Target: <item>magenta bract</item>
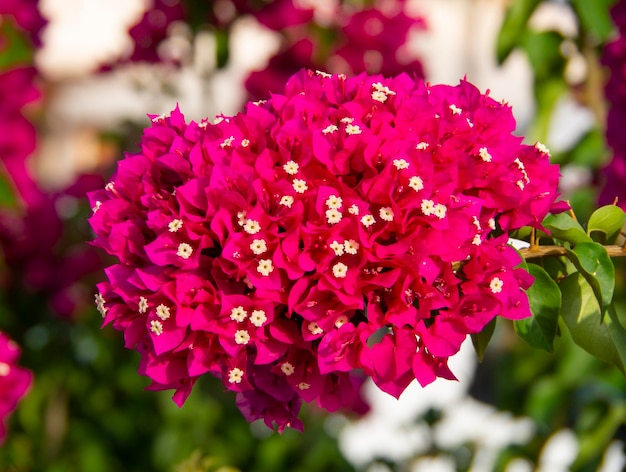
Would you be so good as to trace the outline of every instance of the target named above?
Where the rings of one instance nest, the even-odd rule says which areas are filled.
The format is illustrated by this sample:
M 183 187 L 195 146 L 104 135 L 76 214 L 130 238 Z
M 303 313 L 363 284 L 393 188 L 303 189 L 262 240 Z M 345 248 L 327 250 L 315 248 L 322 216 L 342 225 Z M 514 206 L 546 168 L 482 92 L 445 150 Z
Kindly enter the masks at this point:
M 404 75 L 390 79 L 362 74 L 354 78 L 302 70 L 288 81 L 285 92 L 263 102 L 249 103 L 240 115 L 187 124 L 177 108 L 168 116 L 154 116 L 143 138 L 141 152 L 125 157 L 106 189 L 90 194 L 95 243 L 119 259 L 119 264 L 107 269 L 108 281 L 100 284 L 96 302 L 105 322 L 124 332 L 126 345 L 142 353 L 140 372 L 152 378 L 152 389 L 176 389 L 175 400 L 182 405 L 198 376 L 209 373 L 220 378 L 227 389 L 237 392 L 237 403 L 248 420 L 262 419 L 269 425 L 303 427 L 297 416 L 302 399 L 332 411 L 358 403 L 355 372 L 364 372 L 383 390 L 397 397 L 414 378 L 424 386 L 439 377 L 455 379 L 446 364 L 469 334 L 478 332 L 497 315 L 516 320 L 531 315 L 525 290 L 533 283 L 515 250 L 507 244 L 507 232 L 525 225 L 538 227 L 555 202 L 559 173 L 543 145 L 528 146 L 512 134 L 515 124 L 509 107 L 481 93 L 466 80 L 455 86 L 429 86 Z

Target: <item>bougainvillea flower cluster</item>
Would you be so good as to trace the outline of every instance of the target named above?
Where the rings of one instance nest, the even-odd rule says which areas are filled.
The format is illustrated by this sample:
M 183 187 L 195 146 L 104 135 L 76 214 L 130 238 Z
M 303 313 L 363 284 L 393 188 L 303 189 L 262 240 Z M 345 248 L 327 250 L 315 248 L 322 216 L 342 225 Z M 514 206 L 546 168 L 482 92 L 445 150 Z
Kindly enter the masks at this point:
M 626 120 L 626 2 L 622 0 L 617 2 L 610 11 L 618 33 L 615 39 L 606 45 L 603 52 L 602 63 L 608 67 L 610 75 L 605 87 L 605 95 L 610 103 L 610 107 L 607 117 L 606 135 L 608 144 L 613 150 L 613 158 L 604 171 L 606 182 L 600 197 L 601 203 L 611 204 L 617 196 L 618 203 L 622 208 L 626 208 L 626 196 L 624 192 L 623 183 L 626 178 L 626 137 L 622 131 Z
M 6 436 L 6 421 L 9 415 L 14 411 L 22 397 L 27 393 L 32 381 L 32 376 L 31 372 L 16 364 L 20 354 L 20 348 L 5 334 L 0 331 L 0 444 Z
M 109 281 L 99 284 L 96 302 L 106 324 L 124 332 L 126 346 L 141 352 L 140 372 L 152 379 L 151 389 L 175 389 L 174 400 L 181 405 L 198 377 L 210 372 L 236 393 L 238 406 L 249 420 L 262 418 L 268 425 L 303 427 L 297 416 L 302 399 L 331 411 L 352 404 L 356 371 L 371 377 L 381 389 L 397 397 L 414 378 L 424 386 L 439 377 L 454 379 L 446 364 L 469 334 L 478 332 L 497 315 L 516 320 L 530 315 L 526 290 L 533 280 L 521 267 L 519 254 L 507 244 L 507 232 L 525 225 L 537 227 L 554 204 L 559 173 L 543 144 L 525 145 L 512 134 L 515 124 L 510 107 L 482 94 L 466 80 L 455 86 L 429 86 L 404 74 L 391 79 L 363 74 L 353 78 L 303 70 L 291 78 L 284 93 L 247 105 L 243 114 L 187 124 L 177 108 L 167 116 L 154 116 L 144 135 L 140 152 L 126 156 L 106 188 L 90 194 L 95 243 L 120 260 L 105 271 Z

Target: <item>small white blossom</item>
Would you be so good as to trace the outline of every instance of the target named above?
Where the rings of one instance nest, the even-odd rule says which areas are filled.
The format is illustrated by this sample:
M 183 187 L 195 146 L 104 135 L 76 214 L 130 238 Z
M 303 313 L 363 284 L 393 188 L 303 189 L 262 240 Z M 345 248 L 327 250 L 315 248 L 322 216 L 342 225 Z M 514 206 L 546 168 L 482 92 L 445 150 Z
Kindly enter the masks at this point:
M 473 237 L 472 244 L 478 246 L 482 243 L 480 234 L 478 233 Z
M 328 208 L 337 210 L 341 208 L 342 204 L 342 198 L 335 195 L 330 195 L 327 199 L 325 203 Z
M 169 307 L 163 304 L 160 304 L 156 309 L 156 315 L 163 321 L 164 321 L 170 318 L 170 316 L 171 316 Z
M 156 116 L 151 119 L 152 123 L 156 123 L 164 121 L 167 117 L 168 119 L 170 115 L 168 114 L 163 114 Z
M 371 96 L 373 100 L 378 101 L 382 103 L 384 103 L 388 98 L 387 94 L 381 91 L 376 90 L 372 92 Z
M 176 232 L 180 229 L 181 229 L 183 225 L 183 221 L 180 219 L 174 219 L 168 224 L 168 228 L 170 232 Z
M 325 213 L 327 221 L 329 224 L 335 224 L 339 223 L 342 219 L 342 213 L 335 209 L 330 209 L 325 212 Z
M 244 138 L 243 140 L 242 138 L 241 145 L 243 147 L 249 147 L 250 143 L 250 141 L 249 140 Z
M 335 240 L 328 246 L 334 251 L 334 252 L 336 256 L 340 256 L 344 254 L 344 245 Z
M 460 108 L 453 104 L 452 103 L 449 107 L 453 114 L 458 115 L 462 113 L 462 111 Z
M 150 323 L 150 331 L 156 335 L 159 336 L 163 333 L 163 326 L 161 322 L 157 320 L 152 320 Z
M 299 166 L 295 161 L 291 160 L 289 161 L 283 165 L 283 168 L 286 173 L 290 175 L 294 175 L 298 174 Z
M 394 214 L 392 208 L 388 207 L 384 207 L 379 210 L 379 217 L 385 221 L 389 222 L 393 221 L 394 217 Z
M 369 227 L 375 223 L 375 218 L 370 214 L 366 214 L 368 215 L 364 215 L 361 219 L 361 223 L 366 227 Z
M 138 312 L 142 314 L 147 312 L 148 306 L 148 302 L 146 298 L 142 296 L 141 296 L 138 303 Z
M 416 150 L 425 150 L 429 147 L 429 143 L 425 142 L 421 142 L 416 145 Z
M 518 180 L 516 183 L 519 189 L 523 191 L 525 187 L 525 185 L 523 181 L 522 180 Z
M 356 255 L 358 250 L 360 246 L 358 242 L 354 240 L 350 239 L 345 241 L 344 242 L 344 249 L 346 253 L 352 255 Z
M 102 202 L 97 200 L 92 208 L 92 212 L 95 214 L 100 208 L 102 204 Z
M 221 149 L 222 148 L 230 147 L 235 139 L 234 136 L 230 136 L 230 137 L 224 140 L 220 145 Z
M 307 328 L 311 334 L 316 335 L 321 334 L 325 331 L 319 326 L 317 322 L 313 321 L 312 321 L 308 323 Z
M 340 328 L 349 321 L 347 317 L 348 316 L 342 315 L 340 316 L 339 316 L 335 322 L 335 326 L 338 330 Z
M 332 269 L 333 273 L 333 275 L 337 278 L 345 278 L 347 275 L 348 267 L 344 264 L 340 262 L 334 265 Z
M 243 345 L 247 345 L 250 340 L 250 336 L 247 330 L 237 330 L 234 335 L 235 340 L 236 344 Z
M 395 169 L 401 170 L 409 168 L 409 163 L 404 159 L 394 159 L 393 161 L 393 165 L 397 168 Z
M 248 312 L 242 307 L 244 306 L 238 306 L 231 309 L 230 319 L 237 322 L 243 322 L 246 318 L 248 316 Z
M 487 148 L 485 147 L 481 147 L 479 150 L 479 155 L 484 162 L 490 162 L 492 161 L 492 157 Z
M 282 196 L 280 201 L 279 204 L 287 207 L 290 208 L 294 202 L 294 198 L 292 196 L 284 195 L 286 196 Z
M 258 221 L 250 219 L 247 219 L 244 224 L 243 227 L 244 231 L 249 234 L 254 234 L 258 233 L 261 229 L 260 223 Z
M 184 242 L 179 244 L 177 251 L 177 256 L 181 257 L 181 258 L 186 260 L 190 258 L 193 252 L 193 249 L 191 245 L 187 243 Z
M 97 293 L 96 295 L 95 293 L 95 300 L 98 312 L 100 313 L 103 318 L 104 318 L 108 309 L 105 305 L 105 300 L 102 295 L 101 293 Z
M 494 220 L 494 218 L 490 218 L 488 221 L 488 226 L 493 230 L 497 229 L 496 228 L 495 218 Z
M 329 134 L 337 131 L 338 129 L 338 127 L 336 125 L 332 124 L 330 125 L 329 125 L 325 128 L 322 131 L 323 134 Z
M 306 390 L 310 388 L 312 386 L 308 383 L 304 382 L 301 382 L 297 385 L 300 390 Z
M 242 380 L 244 375 L 244 371 L 238 368 L 234 368 L 229 371 L 228 375 L 228 379 L 229 383 L 233 383 L 240 384 Z
M 423 214 L 427 216 L 434 214 L 435 209 L 435 205 L 433 201 L 432 200 L 424 199 L 421 203 L 420 207 Z
M 331 78 L 332 76 L 333 75 L 326 72 L 320 70 L 316 70 L 315 73 L 318 76 L 324 78 Z
M 362 132 L 361 128 L 357 125 L 348 124 L 345 129 L 347 135 L 358 135 L 362 133 Z
M 294 179 L 292 185 L 294 189 L 296 192 L 301 194 L 308 190 L 308 187 L 305 181 L 301 179 Z
M 538 141 L 535 145 L 535 148 L 541 152 L 544 153 L 549 156 L 551 155 L 549 150 L 543 143 L 539 142 Z
M 434 208 L 433 214 L 437 217 L 437 218 L 442 219 L 446 216 L 447 211 L 447 207 L 445 205 L 441 204 L 436 204 Z
M 283 362 L 281 365 L 281 370 L 286 376 L 290 376 L 291 375 L 295 372 L 295 368 L 294 367 L 291 363 L 287 362 Z
M 348 210 L 349 213 L 356 216 L 357 215 L 359 215 L 359 209 L 357 205 L 355 204 L 352 204 Z
M 253 325 L 257 327 L 261 327 L 267 321 L 267 317 L 265 311 L 263 310 L 253 310 L 253 311 L 250 317 L 250 320 Z
M 224 117 L 222 116 L 216 116 L 212 122 L 213 125 L 216 125 L 224 121 Z
M 496 294 L 502 292 L 503 287 L 504 283 L 503 282 L 500 278 L 496 277 L 494 277 L 490 282 L 489 287 L 492 292 L 492 293 Z
M 409 187 L 413 189 L 413 190 L 417 192 L 423 189 L 424 185 L 422 179 L 418 176 L 412 176 L 409 180 Z
M 105 190 L 113 192 L 111 191 L 113 191 L 115 187 L 114 182 L 110 182 L 106 184 L 105 189 Z
M 250 245 L 250 248 L 255 255 L 259 255 L 262 254 L 267 251 L 267 245 L 265 240 L 263 239 L 254 239 Z
M 263 276 L 267 276 L 271 273 L 272 273 L 274 268 L 273 265 L 272 260 L 268 259 L 262 259 L 264 260 L 260 260 L 257 267 L 257 271 L 263 275 Z
M 350 117 L 344 117 L 339 121 L 345 124 L 349 124 L 353 122 L 354 120 L 354 118 Z

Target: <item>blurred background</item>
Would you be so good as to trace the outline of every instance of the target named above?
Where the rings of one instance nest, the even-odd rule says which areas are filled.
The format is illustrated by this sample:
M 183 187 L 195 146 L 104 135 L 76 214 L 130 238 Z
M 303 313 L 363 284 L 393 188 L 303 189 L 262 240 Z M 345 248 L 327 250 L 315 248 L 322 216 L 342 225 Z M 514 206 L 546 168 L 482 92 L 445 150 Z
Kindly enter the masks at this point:
M 371 408 L 365 415 L 325 414 L 314 407 L 304 408 L 305 432 L 274 433 L 261 424 L 247 424 L 219 382 L 202 378 L 182 410 L 177 408 L 167 392 L 144 392 L 148 381 L 137 374 L 138 354 L 124 349 L 121 334 L 104 328 L 93 303 L 94 287 L 111 261 L 87 244 L 91 237 L 85 193 L 102 187 L 125 152 L 136 152 L 143 128 L 151 125 L 147 114 L 166 114 L 178 104 L 188 120 L 237 113 L 246 101 L 261 99 L 281 90 L 287 78 L 303 67 L 338 73 L 408 73 L 432 83 L 456 84 L 463 77 L 513 107 L 519 133 L 530 143 L 541 141 L 550 148 L 553 161 L 562 165 L 561 190 L 583 222 L 599 203 L 625 203 L 626 149 L 621 112 L 626 95 L 626 6 L 610 0 L 0 0 L 0 329 L 21 347 L 20 367 L 33 373 L 34 381 L 7 421 L 8 433 L 0 449 L 0 470 L 7 471 L 406 471 L 620 471 L 626 469 L 626 382 L 618 370 L 599 362 L 574 345 L 563 330 L 553 353 L 540 352 L 522 343 L 508 323 L 499 323 L 484 360 L 479 364 L 470 341 L 451 363 L 460 382 L 438 381 L 424 389 L 413 384 L 397 401 L 366 382 L 362 393 Z M 0 385 L 0 402 L 11 402 L 11 388 Z M 624 284 L 624 264 L 617 260 L 618 284 Z M 617 295 L 623 306 L 626 295 L 618 286 Z

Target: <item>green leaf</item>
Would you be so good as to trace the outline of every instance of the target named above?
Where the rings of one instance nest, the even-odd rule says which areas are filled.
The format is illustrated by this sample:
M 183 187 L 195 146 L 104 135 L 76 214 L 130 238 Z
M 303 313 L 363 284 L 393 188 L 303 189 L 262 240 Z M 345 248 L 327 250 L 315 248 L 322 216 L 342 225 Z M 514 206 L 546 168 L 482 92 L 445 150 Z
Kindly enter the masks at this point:
M 621 361 L 623 365 L 626 365 L 626 330 L 619 320 L 614 304 L 608 308 L 608 323 L 606 323 L 608 331 L 615 345 Z
M 577 14 L 577 17 L 582 24 L 584 29 L 591 33 L 598 40 L 603 42 L 609 38 L 613 30 L 614 25 L 610 15 L 610 8 L 615 0 L 572 0 L 572 4 Z
M 4 71 L 17 65 L 23 65 L 32 62 L 32 47 L 29 42 L 25 33 L 15 26 L 12 19 L 3 18 L 0 22 L 0 36 L 2 40 L 0 52 L 0 71 Z
M 604 361 L 616 365 L 626 376 L 626 367 L 623 359 L 608 328 L 612 321 L 610 316 L 602 320 L 600 306 L 593 292 L 593 288 L 580 273 L 573 273 L 562 280 L 559 285 L 562 295 L 561 315 L 575 343 L 582 348 L 597 358 Z
M 494 317 L 483 329 L 481 332 L 472 334 L 471 335 L 472 342 L 478 357 L 479 361 L 483 360 L 486 350 L 495 330 L 496 322 L 497 317 Z
M 594 294 L 598 301 L 602 314 L 611 303 L 613 296 L 615 285 L 615 268 L 605 248 L 600 244 L 593 242 L 576 244 L 573 249 L 566 249 L 568 257 L 592 287 Z
M 605 241 L 600 241 L 603 243 L 610 244 L 614 244 L 626 220 L 626 216 L 623 210 L 619 207 L 615 205 L 607 205 L 598 209 L 590 216 L 587 227 L 588 234 L 590 234 L 597 231 L 605 234 Z
M 554 31 L 533 32 L 529 31 L 524 36 L 522 40 L 522 45 L 525 51 L 535 75 L 535 80 L 543 82 L 553 77 L 562 77 L 562 72 L 565 66 L 566 62 L 561 50 L 561 48 L 564 38 L 561 34 Z
M 557 331 L 559 313 L 561 306 L 561 293 L 557 284 L 544 269 L 535 264 L 528 264 L 528 270 L 535 278 L 534 284 L 527 290 L 532 317 L 514 321 L 514 328 L 517 334 L 531 346 L 551 352 L 553 351 L 553 341 Z
M 5 208 L 10 208 L 14 209 L 18 207 L 18 200 L 16 196 L 16 191 L 12 183 L 5 173 L 4 169 L 0 165 L 0 209 Z
M 523 35 L 527 30 L 526 26 L 529 19 L 541 0 L 518 0 L 513 2 L 511 6 L 507 11 L 496 41 L 496 52 L 498 64 L 501 64 L 505 61 L 515 47 L 519 46 Z
M 550 231 L 550 236 L 558 240 L 569 242 L 573 244 L 577 244 L 587 242 L 592 242 L 592 240 L 587 234 L 581 225 L 572 218 L 570 214 L 565 212 L 555 215 L 548 215 L 544 220 L 542 224 L 546 229 Z

